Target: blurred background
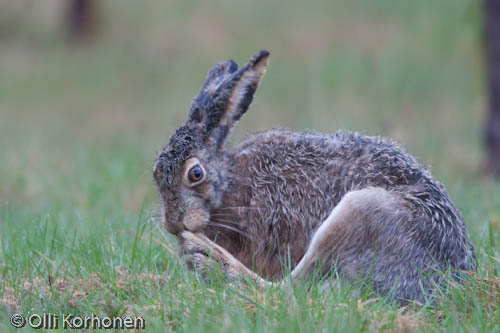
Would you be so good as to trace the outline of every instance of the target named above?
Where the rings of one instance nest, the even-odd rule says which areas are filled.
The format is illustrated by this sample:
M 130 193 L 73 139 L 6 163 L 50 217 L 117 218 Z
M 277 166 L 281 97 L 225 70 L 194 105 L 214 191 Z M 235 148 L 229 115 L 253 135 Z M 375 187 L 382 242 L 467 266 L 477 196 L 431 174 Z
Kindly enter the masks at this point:
M 150 172 L 156 155 L 172 133 L 185 119 L 193 97 L 201 86 L 207 72 L 216 62 L 232 58 L 242 65 L 256 50 L 267 49 L 271 52 L 271 63 L 250 110 L 239 125 L 232 139 L 233 145 L 250 133 L 276 127 L 334 133 L 338 128 L 389 137 L 397 141 L 444 182 L 470 220 L 475 218 L 494 219 L 500 209 L 494 194 L 500 190 L 484 173 L 488 152 L 484 143 L 484 126 L 488 113 L 487 57 L 482 2 L 473 0 L 413 1 L 386 0 L 246 1 L 140 1 L 0 0 L 0 209 L 16 207 L 22 212 L 111 216 L 118 211 L 133 213 L 154 207 L 157 197 Z M 470 197 L 481 193 L 486 211 L 468 211 Z

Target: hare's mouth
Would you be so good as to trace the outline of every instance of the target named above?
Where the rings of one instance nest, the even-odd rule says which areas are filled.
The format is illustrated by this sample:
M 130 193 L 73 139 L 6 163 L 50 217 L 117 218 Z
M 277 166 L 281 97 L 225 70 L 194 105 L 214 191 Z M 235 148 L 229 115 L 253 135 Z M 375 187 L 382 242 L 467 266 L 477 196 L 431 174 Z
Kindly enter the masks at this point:
M 194 233 L 201 231 L 207 224 L 210 218 L 210 216 L 208 212 L 202 209 L 197 209 L 186 212 L 181 224 L 187 230 Z

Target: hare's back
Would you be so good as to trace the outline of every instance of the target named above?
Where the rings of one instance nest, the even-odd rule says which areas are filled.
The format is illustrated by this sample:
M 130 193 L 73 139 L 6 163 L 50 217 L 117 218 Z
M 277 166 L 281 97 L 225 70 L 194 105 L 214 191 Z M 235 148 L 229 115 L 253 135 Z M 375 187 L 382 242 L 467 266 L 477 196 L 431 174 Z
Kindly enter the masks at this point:
M 351 133 L 338 132 L 331 135 L 305 132 L 299 133 L 281 130 L 273 130 L 254 135 L 243 142 L 232 156 L 231 165 L 234 178 L 233 187 L 228 192 L 228 199 L 234 207 L 236 200 L 239 206 L 249 206 L 248 215 L 241 220 L 253 221 L 247 227 L 258 233 L 262 230 L 272 230 L 276 239 L 280 239 L 286 243 L 291 241 L 282 235 L 305 235 L 306 243 L 320 223 L 325 220 L 332 210 L 348 192 L 369 187 L 379 187 L 395 191 L 408 192 L 410 187 L 427 177 L 427 171 L 423 168 L 409 155 L 391 143 L 383 139 Z M 236 188 L 234 184 L 241 184 L 246 189 Z
M 339 194 L 344 195 L 346 190 L 358 189 L 370 186 L 377 186 L 388 188 L 404 185 L 411 185 L 420 182 L 433 180 L 429 172 L 410 155 L 393 142 L 379 137 L 363 136 L 356 133 L 348 133 L 340 131 L 334 134 L 323 134 L 304 132 L 300 133 L 280 130 L 271 130 L 251 137 L 241 144 L 237 152 L 237 156 L 244 159 L 250 167 L 261 166 L 263 169 L 253 168 L 260 176 L 301 178 L 301 182 L 307 181 L 307 177 L 317 178 L 315 183 L 333 184 L 341 185 L 343 189 Z
M 439 226 L 447 223 L 453 225 L 457 223 L 463 226 L 463 220 L 442 184 L 433 178 L 430 172 L 396 144 L 386 139 L 339 131 L 331 135 L 305 132 L 301 133 L 279 130 L 272 130 L 255 135 L 242 143 L 236 154 L 236 172 L 244 172 L 240 176 L 247 181 L 253 195 L 268 207 L 293 207 L 284 210 L 296 210 L 304 216 L 312 213 L 311 219 L 326 217 L 348 192 L 371 187 L 379 187 L 399 194 L 413 211 L 415 216 L 424 215 L 436 226 L 435 219 L 439 219 Z M 262 194 L 273 193 L 267 196 Z

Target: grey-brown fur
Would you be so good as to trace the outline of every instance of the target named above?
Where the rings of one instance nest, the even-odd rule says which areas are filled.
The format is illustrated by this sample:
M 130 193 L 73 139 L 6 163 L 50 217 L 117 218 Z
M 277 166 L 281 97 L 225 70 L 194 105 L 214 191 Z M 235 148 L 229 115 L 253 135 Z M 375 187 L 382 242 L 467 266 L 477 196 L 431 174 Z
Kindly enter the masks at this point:
M 234 125 L 247 110 L 267 64 L 268 52 L 261 51 L 239 70 L 233 60 L 216 65 L 209 74 L 200 94 L 194 99 L 188 120 L 171 138 L 169 143 L 159 155 L 154 168 L 154 174 L 164 205 L 165 225 L 168 231 L 178 236 L 183 256 L 192 267 L 203 273 L 211 259 L 208 252 L 218 252 L 213 257 L 233 279 L 251 277 L 267 284 L 260 276 L 273 280 L 281 278 L 284 263 L 289 263 L 294 278 L 305 276 L 319 264 L 325 273 L 334 268 L 347 279 L 365 278 L 383 294 L 391 293 L 398 299 L 423 301 L 434 285 L 442 282 L 441 272 L 451 270 L 457 278 L 458 271 L 475 271 L 475 255 L 464 221 L 442 185 L 410 155 L 393 143 L 384 139 L 339 131 L 333 135 L 272 130 L 252 136 L 234 150 L 225 150 L 223 144 Z M 192 185 L 186 178 L 186 162 L 190 165 L 198 161 L 206 174 L 199 184 Z

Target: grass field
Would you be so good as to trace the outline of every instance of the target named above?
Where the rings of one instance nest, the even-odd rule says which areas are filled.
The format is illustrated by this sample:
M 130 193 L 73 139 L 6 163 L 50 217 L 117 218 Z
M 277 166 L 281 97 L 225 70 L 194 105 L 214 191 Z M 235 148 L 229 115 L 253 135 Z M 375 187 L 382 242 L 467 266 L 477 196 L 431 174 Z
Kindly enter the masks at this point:
M 148 330 L 200 331 L 469 331 L 500 332 L 500 184 L 479 176 L 482 158 L 481 129 L 485 108 L 480 2 L 471 0 L 415 1 L 382 0 L 374 1 L 347 0 L 245 2 L 222 0 L 213 2 L 167 1 L 138 1 L 102 2 L 99 34 L 97 40 L 84 46 L 67 45 L 60 23 L 61 1 L 0 3 L 0 270 L 0 332 L 14 330 L 8 320 L 13 313 L 58 313 L 144 316 Z M 156 155 L 176 127 L 184 121 L 192 98 L 198 91 L 209 68 L 218 61 L 233 57 L 240 64 L 260 48 L 271 50 L 271 64 L 251 108 L 232 137 L 234 144 L 252 132 L 275 127 L 332 132 L 341 128 L 390 137 L 400 142 L 442 181 L 467 221 L 478 255 L 478 275 L 468 283 L 444 292 L 436 306 L 400 308 L 371 293 L 365 293 L 347 284 L 323 293 L 318 286 L 295 285 L 293 290 L 238 289 L 218 283 L 205 284 L 177 260 L 175 238 L 163 231 L 157 210 L 159 203 L 150 172 Z

